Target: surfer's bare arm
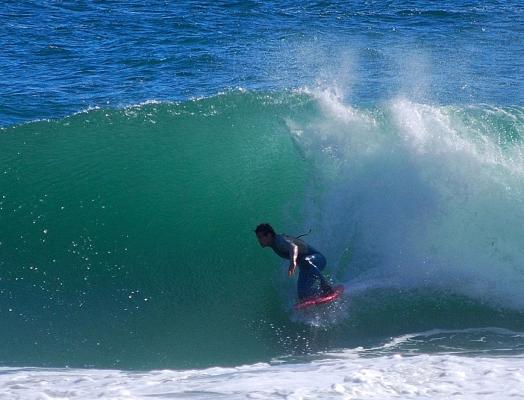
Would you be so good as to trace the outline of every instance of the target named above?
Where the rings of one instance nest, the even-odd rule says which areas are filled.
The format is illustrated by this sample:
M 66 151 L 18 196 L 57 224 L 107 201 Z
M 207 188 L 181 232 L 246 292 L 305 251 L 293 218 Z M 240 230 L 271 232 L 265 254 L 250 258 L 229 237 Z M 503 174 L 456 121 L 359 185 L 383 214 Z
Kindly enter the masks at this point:
M 290 242 L 291 246 L 290 263 L 288 271 L 288 275 L 291 276 L 294 274 L 297 265 L 298 251 L 298 246 L 292 242 Z

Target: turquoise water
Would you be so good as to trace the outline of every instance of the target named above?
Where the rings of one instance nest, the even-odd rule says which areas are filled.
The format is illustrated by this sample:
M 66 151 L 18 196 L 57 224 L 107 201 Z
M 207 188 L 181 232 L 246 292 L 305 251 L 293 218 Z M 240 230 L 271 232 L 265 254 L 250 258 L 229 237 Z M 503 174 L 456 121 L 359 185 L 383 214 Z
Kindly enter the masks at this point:
M 152 103 L 117 110 L 97 109 L 53 121 L 34 122 L 3 129 L 1 170 L 2 266 L 1 311 L 4 317 L 2 361 L 8 365 L 79 366 L 135 368 L 162 368 L 228 365 L 348 347 L 377 345 L 390 337 L 437 328 L 460 329 L 497 326 L 518 331 L 522 326 L 521 238 L 512 221 L 522 215 L 522 132 L 524 113 L 521 108 L 433 107 L 398 99 L 380 108 L 355 108 L 344 105 L 329 93 L 284 92 L 279 94 L 240 91 L 204 99 L 172 103 Z M 286 266 L 272 253 L 259 247 L 252 231 L 258 222 L 268 220 L 279 230 L 297 234 L 312 229 L 308 240 L 328 254 L 330 278 L 346 284 L 349 296 L 333 309 L 303 314 L 293 312 L 294 282 L 286 277 Z
M 0 56 L 0 228 L 0 365 L 7 366 L 118 368 L 122 369 L 199 368 L 278 360 L 309 362 L 325 351 L 382 347 L 394 338 L 414 335 L 393 350 L 402 354 L 432 354 L 452 350 L 461 354 L 520 355 L 524 317 L 522 232 L 524 177 L 523 38 L 523 10 L 519 2 L 477 4 L 445 2 L 430 6 L 418 2 L 350 4 L 335 2 L 265 4 L 261 2 L 154 2 L 146 8 L 137 3 L 83 1 L 74 5 L 55 2 L 24 3 L 7 2 L 0 6 L 3 52 Z M 294 313 L 295 281 L 286 277 L 286 264 L 257 243 L 252 231 L 259 222 L 271 222 L 279 232 L 297 235 L 312 230 L 307 240 L 327 255 L 329 279 L 345 284 L 347 296 L 334 306 L 308 313 Z

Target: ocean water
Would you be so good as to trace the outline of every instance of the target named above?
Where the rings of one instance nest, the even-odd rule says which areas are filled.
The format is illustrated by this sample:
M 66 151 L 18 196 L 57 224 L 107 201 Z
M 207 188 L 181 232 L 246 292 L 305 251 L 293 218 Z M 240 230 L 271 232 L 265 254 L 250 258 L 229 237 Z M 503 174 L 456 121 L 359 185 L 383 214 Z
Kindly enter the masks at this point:
M 519 2 L 377 2 L 299 1 L 155 2 L 87 1 L 3 2 L 0 6 L 0 233 L 0 399 L 284 398 L 291 399 L 485 398 L 524 397 L 524 138 L 524 6 Z M 306 240 L 326 254 L 328 279 L 345 285 L 345 296 L 334 304 L 303 312 L 293 311 L 296 281 L 287 277 L 286 264 L 258 244 L 252 230 L 260 222 L 271 222 L 277 231 L 295 235 L 311 231 Z

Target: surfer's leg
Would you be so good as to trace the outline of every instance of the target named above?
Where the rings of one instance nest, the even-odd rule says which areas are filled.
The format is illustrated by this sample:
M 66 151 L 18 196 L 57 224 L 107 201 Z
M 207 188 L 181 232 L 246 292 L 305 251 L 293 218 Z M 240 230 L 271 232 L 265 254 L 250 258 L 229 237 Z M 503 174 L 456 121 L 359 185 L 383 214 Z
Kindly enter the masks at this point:
M 312 255 L 304 257 L 304 261 L 310 265 L 311 272 L 320 282 L 320 290 L 321 294 L 328 294 L 333 292 L 333 288 L 331 286 L 321 273 L 321 272 L 326 266 L 327 262 L 324 256 L 319 253 L 317 253 Z
M 299 266 L 299 273 L 297 283 L 297 292 L 299 300 L 303 300 L 309 298 L 318 294 L 317 285 L 318 287 L 318 281 L 316 277 L 312 272 L 312 267 L 306 264 L 301 263 Z
M 330 285 L 320 272 L 320 271 L 324 269 L 326 265 L 325 257 L 322 254 L 319 253 L 304 257 L 299 264 L 299 275 L 297 285 L 298 298 L 301 300 L 310 297 L 321 294 L 327 294 L 332 292 L 333 290 Z

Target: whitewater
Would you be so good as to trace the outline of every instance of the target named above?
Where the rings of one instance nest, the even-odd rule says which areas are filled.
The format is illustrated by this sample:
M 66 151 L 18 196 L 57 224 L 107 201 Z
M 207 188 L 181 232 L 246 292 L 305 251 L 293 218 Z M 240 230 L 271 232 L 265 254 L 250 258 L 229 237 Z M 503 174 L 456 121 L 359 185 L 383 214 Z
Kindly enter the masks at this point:
M 524 385 L 524 367 L 521 356 L 507 357 L 465 357 L 453 353 L 429 355 L 402 355 L 395 352 L 399 346 L 417 338 L 422 339 L 423 335 L 406 335 L 372 350 L 356 349 L 320 354 L 310 359 L 291 363 L 284 360 L 226 368 L 216 367 L 200 370 L 165 370 L 139 371 L 14 368 L 0 368 L 0 395 L 14 399 L 76 399 L 93 398 L 116 399 L 148 399 L 152 398 L 203 399 L 221 398 L 236 399 L 390 399 L 400 398 L 415 399 L 480 398 L 484 399 L 521 398 Z M 450 333 L 434 331 L 424 334 L 438 340 Z M 492 329 L 500 335 L 523 336 Z M 388 355 L 366 354 L 372 352 L 392 352 Z M 452 334 L 466 333 L 457 331 Z
M 521 398 L 524 385 L 522 358 L 507 359 L 471 358 L 452 356 L 418 356 L 406 359 L 399 355 L 385 358 L 362 358 L 350 351 L 323 360 L 301 365 L 280 365 L 258 364 L 233 368 L 212 368 L 205 370 L 136 372 L 93 370 L 57 370 L 1 369 L 0 393 L 11 399 L 72 399 L 83 398 L 128 399 L 174 398 L 178 399 L 213 398 L 244 399 L 393 399 L 397 398 L 416 399 L 480 398 L 484 399 Z

